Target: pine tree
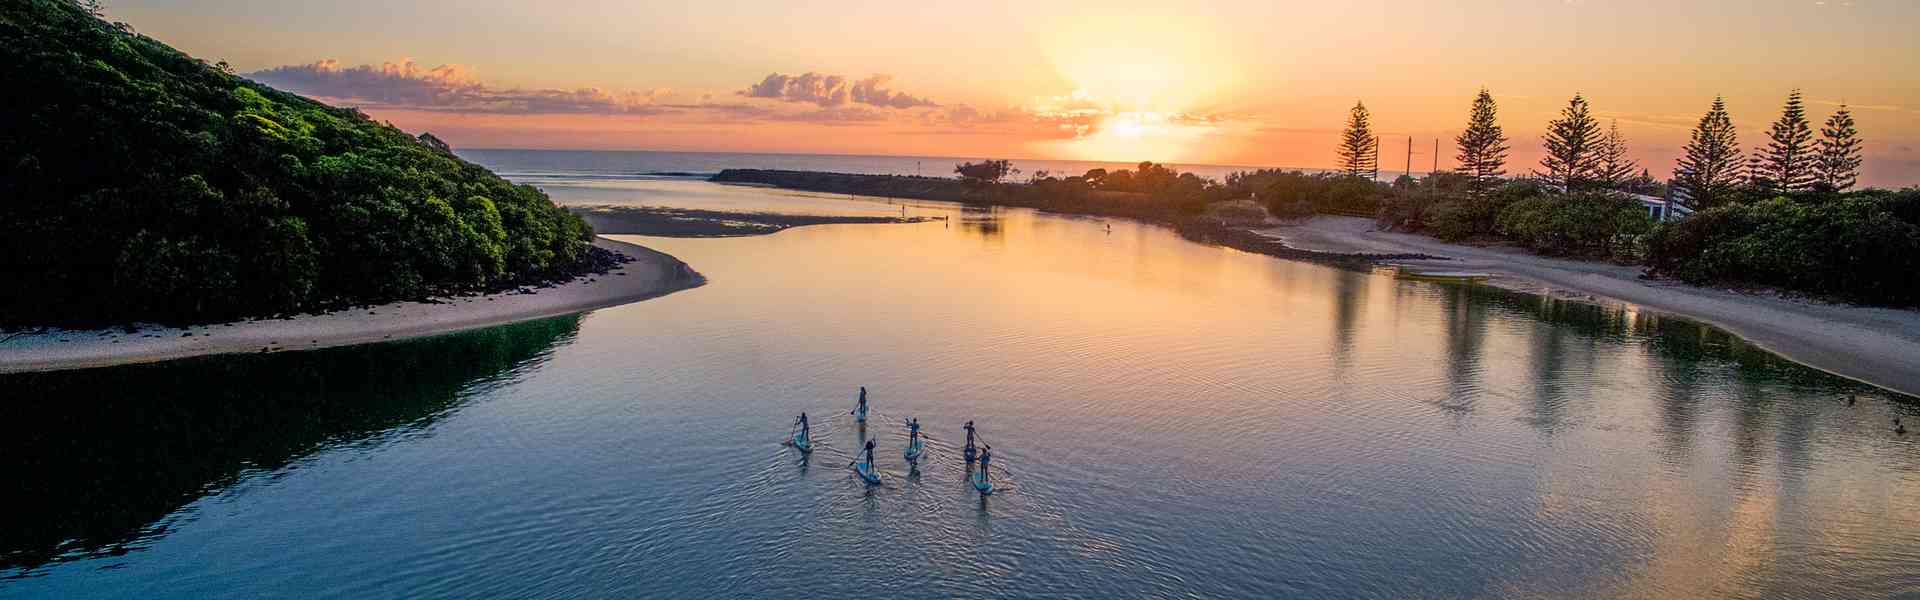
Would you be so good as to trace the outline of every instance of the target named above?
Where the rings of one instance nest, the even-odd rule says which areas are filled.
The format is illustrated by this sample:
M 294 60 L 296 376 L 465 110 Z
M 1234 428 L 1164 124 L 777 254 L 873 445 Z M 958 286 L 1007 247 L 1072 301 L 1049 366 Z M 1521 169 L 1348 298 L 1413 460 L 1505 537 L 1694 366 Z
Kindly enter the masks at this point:
M 1770 140 L 1765 152 L 1753 156 L 1749 172 L 1755 188 L 1768 195 L 1810 190 L 1815 180 L 1815 149 L 1800 90 L 1793 90 L 1789 96 L 1780 119 L 1774 123 L 1769 133 Z
M 1819 186 L 1834 192 L 1843 192 L 1855 185 L 1861 163 L 1861 149 L 1853 119 L 1848 108 L 1843 103 L 1821 130 L 1822 138 L 1818 143 L 1818 154 L 1815 161 L 1815 169 Z
M 1601 134 L 1596 121 L 1590 114 L 1587 101 L 1577 93 L 1561 113 L 1561 118 L 1551 121 L 1543 139 L 1546 155 L 1540 163 L 1546 172 L 1535 171 L 1535 175 L 1546 179 L 1570 194 L 1588 185 L 1594 180 L 1598 169 Z
M 1624 190 L 1632 180 L 1634 170 L 1638 167 L 1637 163 L 1628 156 L 1628 150 L 1624 137 L 1620 134 L 1616 120 L 1611 123 L 1607 134 L 1602 138 L 1597 152 L 1598 162 L 1595 179 L 1600 186 L 1612 190 Z
M 1362 103 L 1357 102 L 1351 111 L 1338 154 L 1341 161 L 1341 169 L 1349 176 L 1376 179 L 1378 174 L 1378 162 L 1377 153 L 1379 140 L 1370 130 L 1370 114 Z
M 1735 197 L 1737 186 L 1743 175 L 1736 131 L 1726 112 L 1723 97 L 1716 97 L 1710 109 L 1692 132 L 1684 153 L 1675 170 L 1672 185 L 1695 208 L 1707 208 L 1728 202 Z
M 1506 174 L 1504 167 L 1509 149 L 1508 141 L 1497 121 L 1497 105 L 1487 89 L 1482 88 L 1473 103 L 1467 128 L 1455 139 L 1459 149 L 1457 157 L 1461 170 L 1471 178 L 1473 194 L 1481 194 L 1498 184 L 1499 179 Z

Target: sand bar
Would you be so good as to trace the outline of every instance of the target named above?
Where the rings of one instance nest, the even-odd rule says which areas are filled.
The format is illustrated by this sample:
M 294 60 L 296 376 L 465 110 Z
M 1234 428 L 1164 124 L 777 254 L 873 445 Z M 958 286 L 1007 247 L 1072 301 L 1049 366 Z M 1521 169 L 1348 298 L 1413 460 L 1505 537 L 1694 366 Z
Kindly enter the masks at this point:
M 200 355 L 292 351 L 429 336 L 526 320 L 576 313 L 639 301 L 702 285 L 706 280 L 679 259 L 644 247 L 599 237 L 594 244 L 635 258 L 618 270 L 535 291 L 530 294 L 513 292 L 436 299 L 441 303 L 401 302 L 316 315 L 177 328 L 146 325 L 133 334 L 118 330 L 57 330 L 15 336 L 0 343 L 0 373 L 71 369 L 168 360 Z
M 1914 396 L 1920 396 L 1920 311 L 1857 306 L 1694 286 L 1674 281 L 1641 279 L 1641 267 L 1549 258 L 1512 248 L 1485 248 L 1452 244 L 1421 235 L 1375 231 L 1372 219 L 1320 215 L 1302 224 L 1262 229 L 1259 233 L 1280 239 L 1291 248 L 1331 253 L 1420 253 L 1447 257 L 1453 260 L 1395 260 L 1391 262 L 1421 269 L 1486 273 L 1492 277 L 1486 283 L 1525 292 L 1593 297 L 1597 301 L 1622 302 L 1707 323 L 1727 331 L 1769 351 L 1814 368 Z

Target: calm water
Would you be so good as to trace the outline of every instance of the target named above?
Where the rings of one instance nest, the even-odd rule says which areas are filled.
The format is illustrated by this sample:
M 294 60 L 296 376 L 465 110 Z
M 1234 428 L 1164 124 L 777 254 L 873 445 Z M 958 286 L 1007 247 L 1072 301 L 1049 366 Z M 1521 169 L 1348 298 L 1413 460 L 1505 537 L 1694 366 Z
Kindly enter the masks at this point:
M 458 149 L 460 156 L 489 168 L 514 181 L 544 186 L 555 185 L 575 186 L 640 179 L 647 180 L 706 177 L 728 168 L 752 168 L 820 171 L 869 174 L 953 177 L 955 165 L 984 159 L 955 157 L 675 152 Z M 1079 175 L 1097 167 L 1111 170 L 1136 168 L 1138 163 L 1018 159 L 1012 162 L 1022 172 L 1011 179 L 1023 180 L 1028 176 L 1044 170 L 1054 175 Z M 1219 180 L 1234 171 L 1248 171 L 1261 167 L 1220 165 L 1170 164 L 1173 169 Z M 1299 168 L 1310 173 L 1326 169 Z
M 1717 332 L 1674 319 L 1483 289 L 1415 283 L 1193 244 L 1157 227 L 1011 211 L 975 211 L 919 202 L 907 210 L 950 222 L 805 227 L 758 238 L 634 240 L 680 257 L 711 279 L 705 287 L 614 309 L 415 342 L 0 378 L 0 464 L 10 497 L 0 531 L 0 597 L 905 597 L 1883 597 L 1920 594 L 1920 433 L 1895 437 L 1891 417 L 1920 421 L 1916 405 L 1769 357 Z M 683 181 L 548 186 L 560 201 L 600 202 L 627 191 L 685 205 L 807 203 L 835 211 L 899 211 L 899 205 Z M 866 488 L 844 468 L 862 436 L 846 414 L 857 385 L 871 388 L 884 486 Z M 965 485 L 956 447 L 969 418 L 995 448 L 1002 491 L 984 502 Z M 933 436 L 931 462 L 914 475 L 900 461 L 905 416 L 919 417 Z M 812 413 L 821 447 L 809 458 L 781 445 L 794 414 Z

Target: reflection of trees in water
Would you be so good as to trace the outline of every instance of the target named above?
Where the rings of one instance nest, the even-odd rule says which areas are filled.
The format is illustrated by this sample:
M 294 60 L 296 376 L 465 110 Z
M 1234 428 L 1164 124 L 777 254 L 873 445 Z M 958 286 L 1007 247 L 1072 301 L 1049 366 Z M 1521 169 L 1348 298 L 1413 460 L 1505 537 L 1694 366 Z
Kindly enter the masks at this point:
M 1741 403 L 1738 435 L 1749 440 L 1742 452 L 1758 452 L 1750 440 L 1769 429 L 1773 406 L 1766 391 L 1776 386 L 1815 388 L 1831 394 L 1842 390 L 1878 390 L 1814 370 L 1765 352 L 1722 331 L 1689 320 L 1642 313 L 1617 307 L 1554 299 L 1484 286 L 1466 287 L 1475 302 L 1495 311 L 1528 316 L 1544 323 L 1532 333 L 1531 368 L 1534 378 L 1534 423 L 1546 430 L 1556 425 L 1564 414 L 1569 375 L 1589 375 L 1600 354 L 1597 349 L 1606 344 L 1644 344 L 1648 351 L 1647 376 L 1665 387 L 1670 395 L 1661 399 L 1666 437 L 1671 448 L 1690 448 L 1700 409 L 1694 393 L 1703 386 L 1736 386 Z M 1585 351 L 1585 367 L 1567 365 L 1571 353 Z
M 959 225 L 963 231 L 978 235 L 983 239 L 996 240 L 1003 236 L 1003 217 L 1001 209 L 995 206 L 962 205 L 960 212 Z
M 1481 392 L 1482 363 L 1486 328 L 1485 304 L 1472 301 L 1470 288 L 1466 286 L 1449 286 L 1443 292 L 1441 299 L 1447 338 L 1446 374 L 1448 383 L 1447 398 L 1443 399 L 1442 408 L 1462 417 L 1472 413 Z
M 0 476 L 8 484 L 11 508 L 0 513 L 0 569 L 23 574 L 52 561 L 125 553 L 168 531 L 167 517 L 183 506 L 235 483 L 246 470 L 275 470 L 323 448 L 362 441 L 393 429 L 425 428 L 463 400 L 463 389 L 510 379 L 518 369 L 541 360 L 552 347 L 567 343 L 578 329 L 579 316 L 567 316 L 415 341 L 292 353 L 196 358 L 157 364 L 0 377 L 9 397 L 0 406 Z
M 1336 270 L 1331 273 L 1334 278 L 1333 316 L 1334 364 L 1336 368 L 1344 368 L 1351 354 L 1366 289 L 1366 281 L 1372 277 L 1370 274 L 1342 270 Z
M 1690 461 L 1694 447 L 1693 430 L 1699 417 L 1699 394 L 1706 376 L 1702 368 L 1700 355 L 1696 353 L 1661 352 L 1656 342 L 1652 354 L 1666 358 L 1661 364 L 1663 368 L 1647 372 L 1654 389 L 1663 391 L 1664 395 L 1658 399 L 1661 418 L 1662 456 L 1669 468 L 1683 470 Z M 1672 337 L 1697 336 L 1705 327 L 1680 328 L 1673 332 Z

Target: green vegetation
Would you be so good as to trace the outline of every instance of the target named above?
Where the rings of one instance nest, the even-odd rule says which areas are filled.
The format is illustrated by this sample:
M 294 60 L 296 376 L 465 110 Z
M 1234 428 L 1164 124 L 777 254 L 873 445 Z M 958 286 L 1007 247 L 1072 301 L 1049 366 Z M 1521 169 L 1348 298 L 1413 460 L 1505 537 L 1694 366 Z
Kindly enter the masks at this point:
M 237 77 L 63 0 L 15 0 L 0 8 L 0 60 L 9 66 L 8 91 L 0 100 L 0 247 L 9 294 L 0 295 L 0 326 L 140 321 L 201 321 L 292 312 L 344 304 L 376 302 L 565 277 L 589 254 L 589 227 L 531 187 L 518 186 L 356 111 L 331 107 Z
M 1549 181 L 1561 189 L 1570 193 L 1592 187 L 1599 178 L 1600 165 L 1603 142 L 1597 121 L 1591 116 L 1588 102 L 1577 93 L 1562 110 L 1560 118 L 1551 120 L 1543 137 L 1543 145 L 1546 153 L 1541 162 L 1543 171 L 1536 171 L 1535 176 Z
M 1500 180 L 1506 175 L 1505 164 L 1509 149 L 1508 140 L 1497 120 L 1497 104 L 1488 90 L 1482 87 L 1473 103 L 1467 126 L 1455 140 L 1459 149 L 1456 158 L 1459 164 L 1459 170 L 1473 179 L 1469 192 L 1475 195 L 1483 195 L 1500 185 Z
M 1773 125 L 1769 133 L 1769 142 L 1765 151 L 1754 154 L 1749 171 L 1753 188 L 1764 197 L 1785 193 L 1803 192 L 1811 190 L 1816 181 L 1815 163 L 1816 155 L 1811 128 L 1807 120 L 1801 93 L 1795 89 L 1788 97 L 1781 117 Z
M 1356 102 L 1350 113 L 1339 150 L 1340 168 L 1348 177 L 1359 177 L 1371 180 L 1378 178 L 1378 156 L 1379 138 L 1372 133 L 1370 126 L 1370 114 L 1362 102 Z
M 1829 119 L 1821 130 L 1822 138 L 1818 143 L 1818 154 L 1815 160 L 1817 190 L 1829 192 L 1847 191 L 1857 183 L 1858 170 L 1862 162 L 1860 144 L 1854 122 L 1846 105 L 1842 104 Z
M 974 183 L 996 183 L 1010 175 L 1019 174 L 1019 170 L 1012 167 L 1011 161 L 1003 159 L 996 160 L 986 160 L 976 163 L 965 163 L 957 165 L 954 170 L 963 180 Z
M 1637 237 L 1648 233 L 1654 223 L 1647 210 L 1637 201 L 1606 193 L 1584 192 L 1571 195 L 1536 195 L 1519 200 L 1501 209 L 1498 215 L 1498 229 L 1503 235 L 1532 250 L 1545 254 L 1616 258 L 1632 258 Z
M 1899 191 L 1867 190 L 1817 201 L 1779 197 L 1751 204 L 1728 204 L 1701 211 L 1687 219 L 1661 226 L 1649 237 L 1647 262 L 1653 271 L 1698 284 L 1715 283 L 1758 284 L 1866 303 L 1912 306 L 1920 305 L 1920 279 L 1913 276 L 1920 267 L 1920 187 Z
M 1600 189 L 1623 189 L 1633 180 L 1634 170 L 1638 167 L 1637 163 L 1628 156 L 1628 149 L 1624 136 L 1620 133 L 1617 120 L 1610 122 L 1608 131 L 1601 139 L 1596 158 L 1595 183 Z
M 1739 200 L 1738 186 L 1744 177 L 1736 131 L 1725 108 L 1724 98 L 1716 97 L 1709 110 L 1690 134 L 1690 139 L 1673 175 L 1672 185 L 1678 194 L 1689 199 L 1694 209 L 1709 208 Z

